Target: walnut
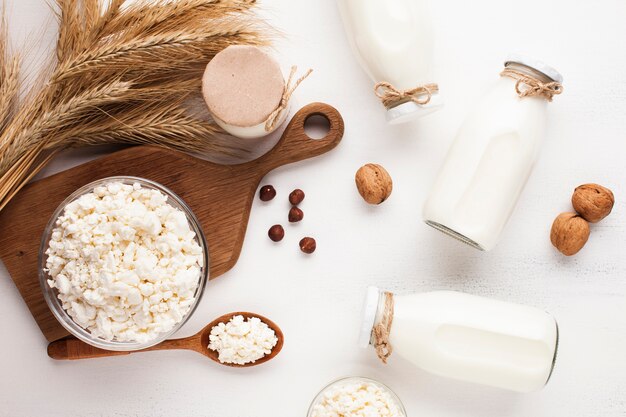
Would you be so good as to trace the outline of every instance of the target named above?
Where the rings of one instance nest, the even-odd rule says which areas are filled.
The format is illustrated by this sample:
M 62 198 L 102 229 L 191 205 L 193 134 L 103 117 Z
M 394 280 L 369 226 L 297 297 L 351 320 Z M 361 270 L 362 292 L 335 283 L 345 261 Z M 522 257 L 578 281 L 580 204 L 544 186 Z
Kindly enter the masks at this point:
M 577 253 L 586 243 L 589 237 L 590 231 L 588 222 L 576 213 L 566 212 L 568 213 L 562 213 L 557 217 L 553 223 L 550 236 L 552 244 L 563 254 L 567 256 L 571 256 Z
M 361 167 L 356 173 L 355 180 L 358 191 L 365 201 L 370 204 L 379 204 L 385 201 L 391 194 L 393 186 L 391 177 L 385 169 L 379 165 L 370 163 Z
M 585 184 L 576 188 L 572 196 L 572 204 L 575 210 L 586 220 L 592 223 L 598 222 L 610 214 L 614 204 L 614 195 L 609 189 L 597 184 Z

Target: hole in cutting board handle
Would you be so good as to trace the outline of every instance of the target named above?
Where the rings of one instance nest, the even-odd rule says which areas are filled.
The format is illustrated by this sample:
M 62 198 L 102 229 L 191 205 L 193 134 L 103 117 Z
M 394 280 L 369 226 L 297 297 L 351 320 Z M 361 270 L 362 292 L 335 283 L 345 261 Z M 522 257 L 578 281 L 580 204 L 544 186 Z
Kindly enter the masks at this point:
M 329 134 L 330 130 L 330 121 L 326 115 L 317 113 L 319 114 L 312 114 L 307 117 L 304 122 L 304 129 L 305 133 L 310 139 L 315 140 L 320 140 L 325 138 Z

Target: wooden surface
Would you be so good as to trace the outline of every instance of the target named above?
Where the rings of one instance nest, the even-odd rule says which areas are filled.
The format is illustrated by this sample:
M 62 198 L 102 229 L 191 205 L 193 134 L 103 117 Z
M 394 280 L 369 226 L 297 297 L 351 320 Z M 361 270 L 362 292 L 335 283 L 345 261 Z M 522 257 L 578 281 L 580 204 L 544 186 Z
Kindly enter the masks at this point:
M 193 350 L 224 366 L 235 367 L 250 367 L 263 364 L 276 357 L 282 349 L 284 344 L 284 334 L 277 324 L 267 318 L 255 313 L 245 312 L 233 312 L 221 316 L 212 321 L 199 332 L 186 338 L 166 340 L 154 346 L 137 351 L 110 351 L 97 348 L 72 337 L 65 338 L 51 342 L 48 346 L 48 356 L 57 360 L 72 360 L 87 359 L 126 355 L 132 353 L 137 353 L 160 350 Z M 273 330 L 277 338 L 277 342 L 271 353 L 256 361 L 245 364 L 220 363 L 219 358 L 219 352 L 208 349 L 210 332 L 219 323 L 227 323 L 233 316 L 241 315 L 246 319 L 256 317 Z
M 119 175 L 140 177 L 155 181 L 171 189 L 186 202 L 199 220 L 207 241 L 209 252 L 209 280 L 218 277 L 234 266 L 241 251 L 253 199 L 260 181 L 269 171 L 283 165 L 320 155 L 334 148 L 342 138 L 344 127 L 341 115 L 331 106 L 321 103 L 313 103 L 304 107 L 294 115 L 277 146 L 258 159 L 238 165 L 218 165 L 178 152 L 150 146 L 132 147 L 30 184 L 21 191 L 0 214 L 0 255 L 26 303 L 48 341 L 53 341 L 69 335 L 51 314 L 41 292 L 38 276 L 38 254 L 44 229 L 53 212 L 66 197 L 81 186 L 98 179 Z M 305 121 L 314 114 L 328 118 L 330 130 L 324 138 L 317 140 L 309 138 L 304 131 Z

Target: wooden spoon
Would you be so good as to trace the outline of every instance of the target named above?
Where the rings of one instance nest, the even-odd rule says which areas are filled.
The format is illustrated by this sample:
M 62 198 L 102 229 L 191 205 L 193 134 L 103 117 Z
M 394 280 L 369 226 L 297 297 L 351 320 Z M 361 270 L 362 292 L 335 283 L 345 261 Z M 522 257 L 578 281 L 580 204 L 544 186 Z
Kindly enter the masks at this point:
M 272 321 L 260 315 L 247 312 L 233 312 L 219 317 L 211 322 L 195 335 L 186 338 L 166 340 L 154 346 L 145 349 L 134 351 L 113 351 L 97 348 L 72 337 L 55 341 L 49 344 L 47 350 L 49 357 L 59 360 L 72 360 L 124 355 L 132 353 L 160 350 L 185 349 L 195 351 L 204 355 L 214 361 L 223 365 L 234 367 L 246 367 L 259 365 L 272 359 L 281 351 L 284 341 L 284 336 L 280 328 Z M 209 349 L 209 336 L 212 328 L 222 322 L 226 323 L 235 315 L 242 315 L 246 319 L 257 317 L 274 331 L 278 340 L 271 353 L 256 361 L 242 365 L 226 363 L 221 363 L 218 358 L 218 352 Z

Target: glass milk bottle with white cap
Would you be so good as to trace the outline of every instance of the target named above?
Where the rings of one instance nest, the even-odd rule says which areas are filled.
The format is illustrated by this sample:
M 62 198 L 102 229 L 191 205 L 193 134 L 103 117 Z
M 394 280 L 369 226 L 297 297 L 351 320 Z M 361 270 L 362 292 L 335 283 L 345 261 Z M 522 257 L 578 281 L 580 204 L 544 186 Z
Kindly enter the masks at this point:
M 374 346 L 379 357 L 386 363 L 387 359 L 400 356 L 422 369 L 436 375 L 520 392 L 529 392 L 541 389 L 550 378 L 555 361 L 558 341 L 558 330 L 556 321 L 547 313 L 537 308 L 451 291 L 438 291 L 399 296 L 370 287 L 367 294 L 360 340 L 362 347 Z
M 562 76 L 554 69 L 538 61 L 514 55 L 506 62 L 500 78 L 486 95 L 476 103 L 460 129 L 424 206 L 423 217 L 427 224 L 478 249 L 489 250 L 494 247 L 513 210 L 537 158 L 544 134 L 548 102 L 562 91 Z
M 437 84 L 433 81 L 432 60 L 432 43 L 431 24 L 428 11 L 428 0 L 338 0 L 339 8 L 350 44 L 361 65 L 374 83 L 373 91 L 381 100 L 387 111 L 387 120 L 391 123 L 400 123 L 430 113 L 442 106 Z

